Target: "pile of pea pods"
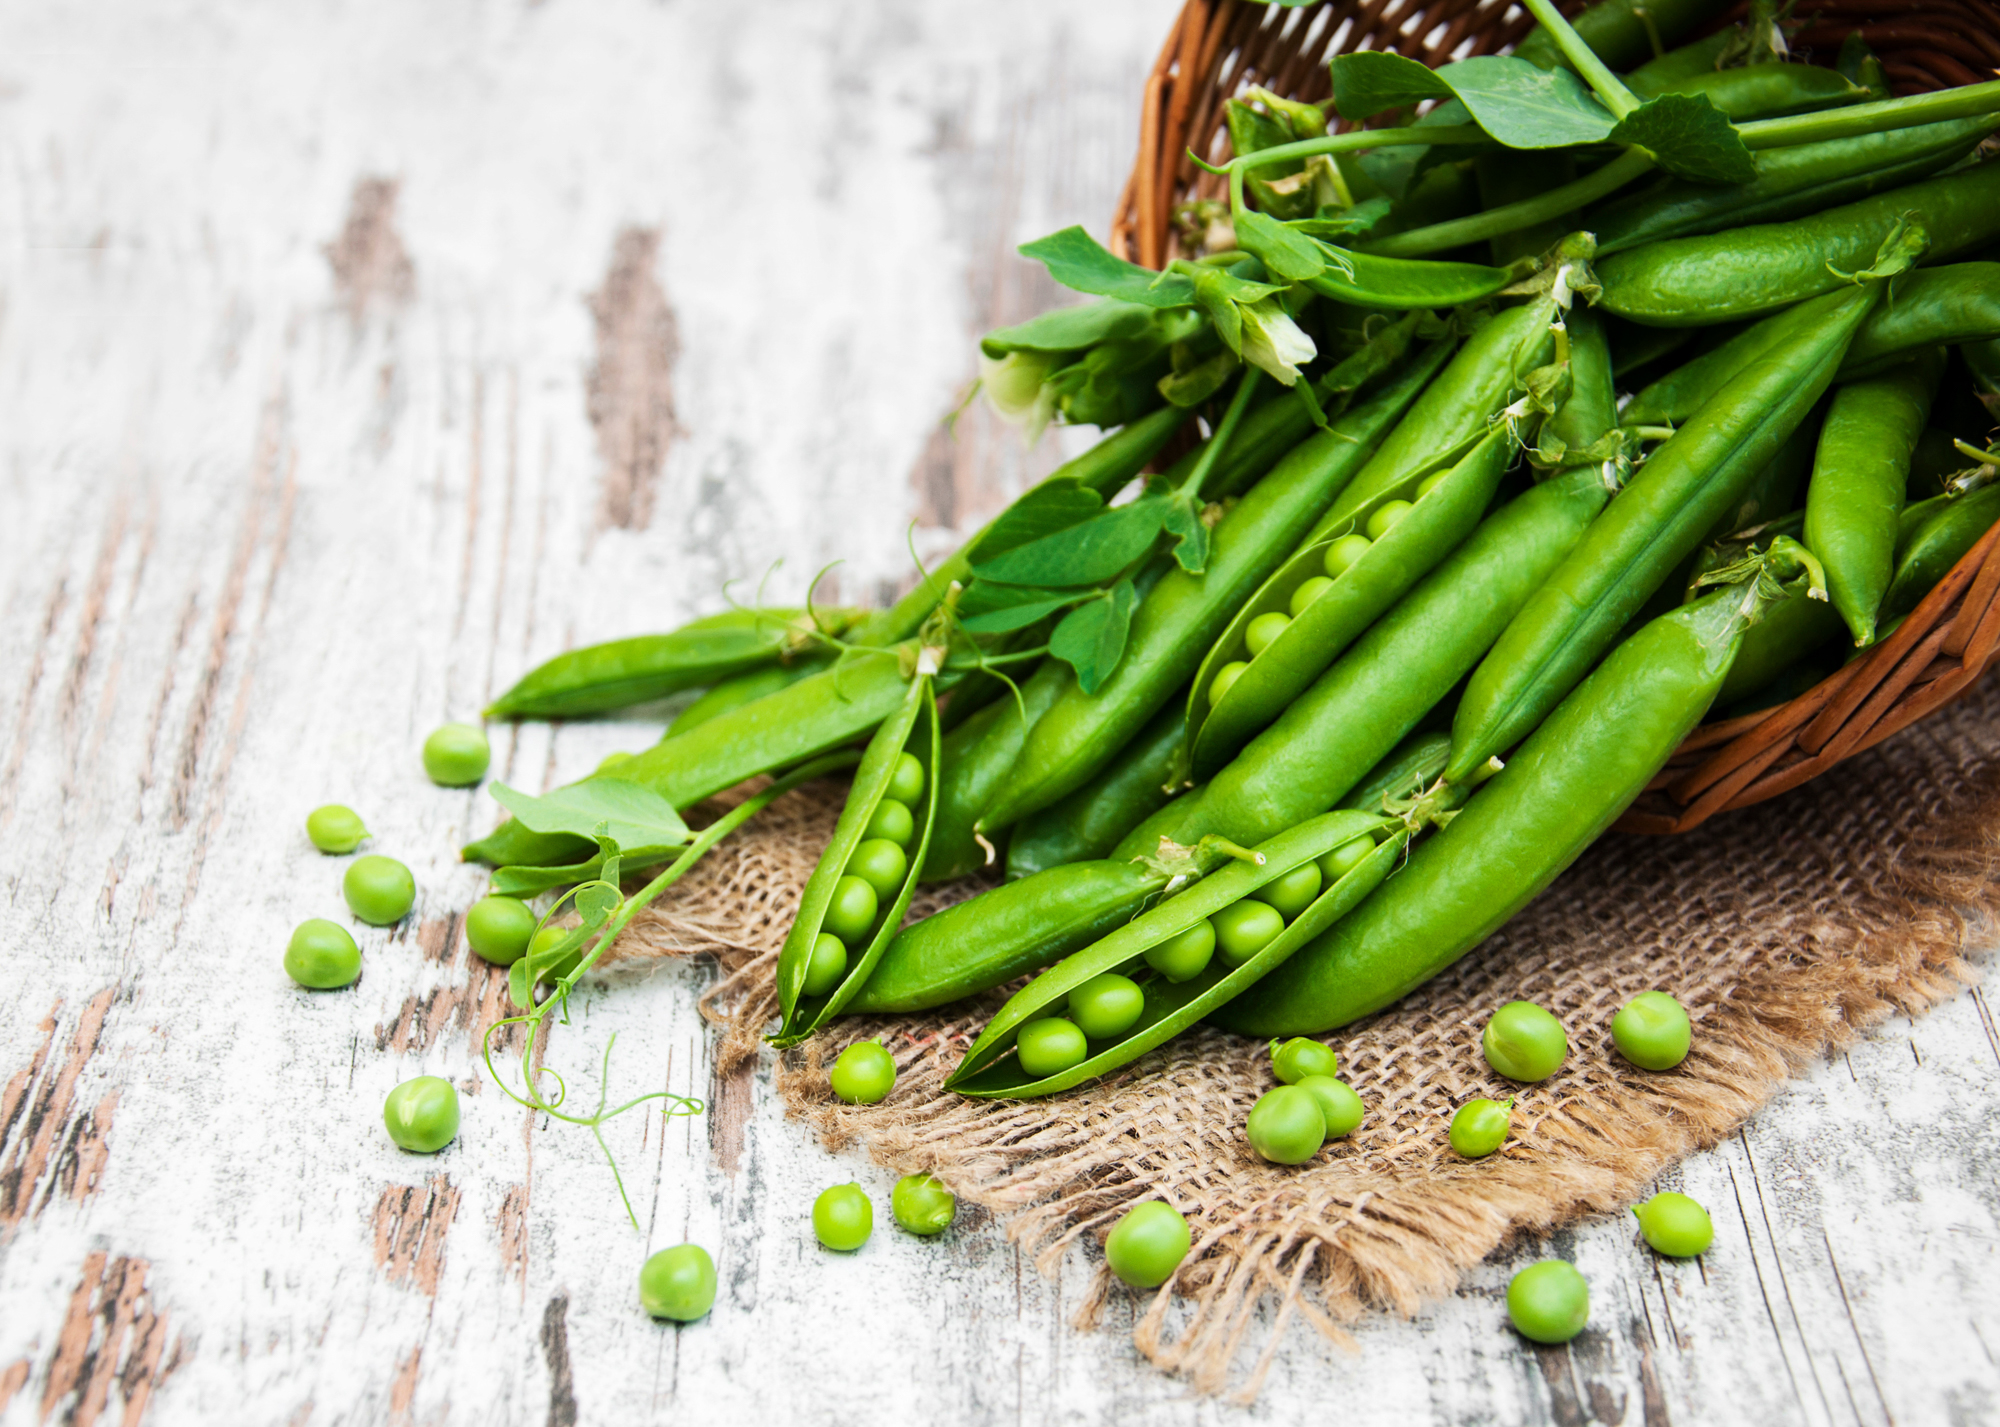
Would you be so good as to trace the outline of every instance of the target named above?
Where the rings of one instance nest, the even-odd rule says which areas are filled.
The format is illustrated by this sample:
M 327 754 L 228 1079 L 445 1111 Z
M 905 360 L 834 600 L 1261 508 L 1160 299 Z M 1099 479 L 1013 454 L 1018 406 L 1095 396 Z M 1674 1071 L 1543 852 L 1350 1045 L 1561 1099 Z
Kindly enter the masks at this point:
M 1227 199 L 1183 206 L 1180 257 L 1159 273 L 1125 262 L 1073 227 L 1021 249 L 1090 300 L 987 335 L 979 359 L 988 399 L 1033 432 L 1052 421 L 1103 427 L 1103 439 L 1024 494 L 886 611 L 736 608 L 669 633 L 571 651 L 530 672 L 487 711 L 494 718 L 575 718 L 698 690 L 654 745 L 538 802 L 464 850 L 518 895 L 693 854 L 677 813 L 745 780 L 853 769 L 851 791 L 779 957 L 777 1045 L 795 1045 L 843 1016 L 915 1013 L 1021 981 L 946 1081 L 966 1097 L 1053 1096 L 1128 1063 L 1200 1021 L 1251 1037 L 1318 1037 L 1390 1005 L 1479 945 L 1531 901 L 1636 799 L 1695 725 L 1786 700 L 1887 635 L 2000 516 L 2000 160 L 2000 81 L 1897 98 L 1858 34 L 1829 56 L 1791 53 L 1786 18 L 1763 0 L 1729 26 L 1717 0 L 1609 0 L 1566 22 L 1546 0 L 1528 0 L 1541 28 L 1513 54 L 1429 68 L 1387 52 L 1338 56 L 1325 106 L 1251 89 L 1228 102 Z M 1302 1162 L 1362 1121 L 1360 1102 L 1328 1072 L 1286 1076 L 1244 1132 L 1268 1162 Z M 1188 1247 L 1187 1228 L 1153 1214 L 1112 1233 L 1112 1265 L 1132 1283 L 1164 1282 Z M 1451 1146 L 1471 1158 L 1505 1143 L 1507 1106 L 1482 1100 L 1462 1108 Z M 858 1104 L 890 1094 L 871 1041 L 842 1055 L 834 1088 Z M 905 924 L 917 884 L 976 875 L 986 885 L 941 913 Z M 1626 1023 L 1686 1035 L 1687 1015 L 1640 998 Z M 1633 1029 L 1632 1067 L 1668 1074 L 1680 1062 Z M 572 982 L 586 933 L 547 948 Z M 1686 1244 L 1686 1214 L 1667 1206 L 1663 1241 Z

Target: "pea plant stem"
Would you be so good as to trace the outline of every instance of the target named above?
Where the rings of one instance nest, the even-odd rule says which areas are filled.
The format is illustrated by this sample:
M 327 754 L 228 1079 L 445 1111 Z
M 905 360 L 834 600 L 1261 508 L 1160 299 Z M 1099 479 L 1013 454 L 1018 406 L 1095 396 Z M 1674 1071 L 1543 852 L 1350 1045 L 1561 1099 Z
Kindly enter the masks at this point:
M 1201 454 L 1183 489 L 1189 499 L 1198 500 L 1206 480 L 1228 445 L 1247 409 L 1263 374 L 1260 368 L 1246 365 L 1241 379 L 1222 420 Z
M 1276 146 L 1233 158 L 1228 165 L 1218 169 L 1190 151 L 1189 155 L 1198 166 L 1209 172 L 1234 174 L 1315 155 L 1406 145 L 1475 145 L 1488 148 L 1494 143 L 1483 129 L 1475 125 L 1435 125 L 1370 130 L 1362 129 Z
M 1654 168 L 1654 160 L 1636 145 L 1592 173 L 1540 195 L 1462 218 L 1434 224 L 1360 245 L 1367 252 L 1383 256 L 1414 257 L 1443 251 L 1531 226 L 1603 199 Z
M 1735 127 L 1747 147 L 1752 151 L 1855 137 L 1936 122 L 1973 117 L 2000 111 L 2000 79 L 1971 85 L 1819 112 L 1743 123 Z
M 1549 0 L 1523 0 L 1526 6 L 1613 115 L 1621 120 L 1640 104 L 1631 92 L 1603 62 Z

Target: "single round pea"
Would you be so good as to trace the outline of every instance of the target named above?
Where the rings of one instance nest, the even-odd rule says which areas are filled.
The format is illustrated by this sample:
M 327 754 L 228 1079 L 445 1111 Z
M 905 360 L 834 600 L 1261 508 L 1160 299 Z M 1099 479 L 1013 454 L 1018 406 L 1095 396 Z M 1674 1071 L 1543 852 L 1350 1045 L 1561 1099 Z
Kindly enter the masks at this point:
M 331 854 L 345 854 L 351 852 L 370 835 L 359 815 L 345 805 L 329 804 L 315 809 L 306 818 L 306 829 L 309 839 L 318 850 Z
M 1567 1052 L 1567 1037 L 1559 1020 L 1543 1007 L 1527 1001 L 1512 1001 L 1501 1006 L 1490 1018 L 1481 1037 L 1486 1062 L 1497 1073 L 1512 1080 L 1531 1083 L 1546 1080 L 1561 1067 Z
M 632 759 L 634 755 L 628 751 L 614 751 L 604 756 L 596 766 L 595 773 L 604 773 Z M 685 1247 L 695 1247 L 690 1245 Z M 649 1260 L 649 1264 L 653 1261 Z
M 1435 472 L 1421 481 L 1416 489 L 1419 498 L 1428 494 L 1439 486 L 1451 472 L 1453 468 L 1448 466 Z
M 897 1073 L 893 1058 L 879 1042 L 868 1040 L 850 1045 L 838 1056 L 830 1074 L 830 1085 L 837 1097 L 850 1104 L 874 1104 L 886 1098 L 895 1084 Z
M 1672 1257 L 1683 1258 L 1698 1256 L 1709 1248 L 1715 1236 L 1712 1221 L 1703 1206 L 1689 1196 L 1671 1191 L 1662 1191 L 1633 1209 L 1645 1241 L 1659 1253 Z
M 848 953 L 845 944 L 837 937 L 825 931 L 816 936 L 809 958 L 802 989 L 809 996 L 822 996 L 832 991 L 845 975 L 848 963 Z
M 539 956 L 550 951 L 573 933 L 575 928 L 566 926 L 548 925 L 535 932 L 528 945 L 527 954 Z M 551 984 L 570 974 L 581 962 L 584 948 L 580 945 L 558 961 L 542 970 L 538 979 L 545 984 Z
M 1239 966 L 1248 961 L 1284 931 L 1284 919 L 1277 909 L 1262 901 L 1246 899 L 1218 910 L 1211 918 L 1216 930 L 1218 952 L 1228 965 Z
M 867 839 L 858 844 L 850 858 L 846 871 L 868 883 L 877 895 L 878 900 L 891 898 L 904 882 L 908 867 L 908 856 L 902 846 L 886 839 Z
M 1299 1164 L 1311 1159 L 1323 1145 L 1326 1135 L 1326 1123 L 1319 1101 L 1310 1091 L 1294 1086 L 1279 1086 L 1260 1097 L 1247 1118 L 1246 1134 L 1254 1150 L 1267 1161 L 1288 1165 Z
M 909 752 L 902 752 L 897 758 L 889 780 L 886 796 L 907 805 L 913 804 L 923 795 L 926 784 L 925 770 L 920 760 Z
M 1017 1035 L 1017 1054 L 1023 1071 L 1037 1080 L 1063 1072 L 1083 1062 L 1088 1056 L 1085 1033 L 1072 1021 L 1059 1017 L 1045 1017 L 1030 1021 L 1021 1026 Z
M 910 808 L 899 800 L 885 797 L 877 806 L 864 831 L 864 839 L 883 839 L 906 848 L 914 837 L 914 821 Z
M 1328 1139 L 1342 1138 L 1351 1133 L 1363 1121 L 1365 1110 L 1360 1098 L 1347 1084 L 1330 1076 L 1314 1074 L 1297 1081 L 1297 1087 L 1311 1094 L 1318 1105 L 1325 1123 L 1325 1134 Z
M 1129 1210 L 1112 1229 L 1105 1244 L 1107 1266 L 1119 1279 L 1136 1288 L 1155 1288 L 1166 1282 L 1189 1252 L 1192 1234 L 1184 1216 L 1162 1201 L 1148 1201 Z
M 1145 962 L 1169 981 L 1180 983 L 1198 976 L 1207 968 L 1216 947 L 1216 930 L 1211 920 L 1203 919 L 1170 940 L 1148 949 L 1144 954 Z
M 857 875 L 843 875 L 837 881 L 822 921 L 823 927 L 850 945 L 864 938 L 876 919 L 879 903 L 874 887 Z
M 1326 885 L 1330 886 L 1359 866 L 1376 849 L 1372 837 L 1363 835 L 1346 842 L 1324 854 L 1316 861 Z
M 1323 559 L 1323 567 L 1329 577 L 1336 579 L 1364 555 L 1372 545 L 1372 541 L 1364 535 L 1352 533 L 1341 537 L 1330 544 Z
M 1277 910 L 1287 923 L 1293 920 L 1318 898 L 1323 882 L 1321 871 L 1315 863 L 1307 862 L 1266 883 L 1250 895 Z
M 1650 991 L 1636 996 L 1615 1014 L 1612 1020 L 1612 1036 L 1617 1049 L 1631 1063 L 1643 1069 L 1661 1071 L 1675 1068 L 1688 1056 L 1691 1046 L 1691 1024 L 1685 1008 L 1672 996 L 1664 992 Z
M 510 965 L 524 955 L 535 932 L 538 919 L 534 911 L 524 902 L 516 898 L 494 895 L 475 902 L 465 915 L 465 929 L 471 949 L 482 958 L 494 964 Z
M 821 1244 L 836 1251 L 851 1252 L 863 1246 L 872 1234 L 873 1221 L 872 1206 L 866 1194 L 857 1184 L 849 1183 L 830 1187 L 819 1194 L 813 1206 L 812 1221 L 815 1234 Z
M 705 1316 L 712 1307 L 717 1292 L 717 1277 L 713 1260 L 707 1251 L 698 1245 L 687 1243 L 659 1251 L 645 1261 L 639 1274 L 639 1287 L 642 1306 L 650 1317 L 690 1322 Z
M 1414 507 L 1413 502 L 1402 500 L 1389 500 L 1379 507 L 1369 516 L 1365 528 L 1371 541 L 1380 539 Z
M 1249 666 L 1246 661 L 1232 661 L 1224 664 L 1216 673 L 1210 684 L 1208 693 L 1210 706 L 1214 707 L 1225 698 L 1230 688 Z
M 1270 1047 L 1273 1073 L 1282 1084 L 1296 1084 L 1308 1076 L 1334 1077 L 1338 1072 L 1338 1060 L 1336 1053 L 1321 1042 L 1305 1037 L 1294 1037 L 1283 1042 L 1273 1040 Z
M 1511 1101 L 1503 1102 L 1486 1099 L 1473 1099 L 1461 1106 L 1452 1119 L 1449 1129 L 1449 1143 L 1454 1151 L 1469 1159 L 1483 1158 L 1497 1151 L 1504 1143 L 1509 1130 Z
M 1282 635 L 1291 622 L 1290 617 L 1279 611 L 1269 611 L 1252 619 L 1245 630 L 1245 642 L 1253 659 L 1259 655 Z
M 1140 987 L 1131 979 L 1115 973 L 1102 973 L 1082 983 L 1070 992 L 1068 1002 L 1070 1018 L 1088 1038 L 1101 1040 L 1123 1036 L 1139 1019 L 1143 1010 L 1144 996 Z
M 1291 616 L 1295 619 L 1302 615 L 1306 608 L 1332 587 L 1334 581 L 1324 576 L 1313 576 L 1301 584 L 1293 593 L 1288 604 Z
M 435 1076 L 421 1076 L 399 1084 L 390 1093 L 384 1103 L 383 1118 L 391 1139 L 404 1150 L 429 1153 L 443 1149 L 456 1135 L 461 1121 L 457 1092 L 449 1081 Z
M 1564 1344 L 1578 1335 L 1587 1324 L 1589 1315 L 1589 1295 L 1586 1281 L 1574 1265 L 1562 1260 L 1548 1260 L 1518 1271 L 1509 1284 L 1506 1297 L 1508 1315 L 1516 1330 L 1532 1341 L 1545 1344 Z
M 940 1233 L 952 1224 L 956 1211 L 956 1199 L 933 1175 L 918 1172 L 899 1179 L 892 1191 L 891 1200 L 892 1215 L 898 1225 L 914 1235 L 929 1237 Z
M 372 854 L 362 856 L 349 865 L 343 877 L 343 895 L 352 912 L 362 921 L 376 925 L 391 925 L 408 913 L 414 904 L 415 886 L 412 874 L 404 864 L 386 856 Z
M 314 918 L 302 922 L 291 934 L 283 960 L 285 970 L 299 985 L 313 989 L 336 989 L 351 985 L 361 974 L 361 953 L 351 934 L 343 927 L 326 919 Z
M 422 752 L 424 769 L 434 783 L 448 787 L 467 786 L 479 782 L 487 772 L 491 759 L 490 745 L 484 731 L 477 726 L 460 723 L 448 723 L 435 730 L 425 741 Z

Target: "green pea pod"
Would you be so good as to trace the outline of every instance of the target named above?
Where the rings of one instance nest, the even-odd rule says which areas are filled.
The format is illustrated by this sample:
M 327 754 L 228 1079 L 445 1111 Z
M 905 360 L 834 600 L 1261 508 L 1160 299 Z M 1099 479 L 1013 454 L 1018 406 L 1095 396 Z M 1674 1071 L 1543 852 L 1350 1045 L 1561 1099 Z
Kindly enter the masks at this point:
M 1926 256 L 1933 263 L 2000 238 L 2000 163 L 1989 162 L 1880 194 L 1789 223 L 1758 225 L 1709 236 L 1669 239 L 1611 255 L 1597 265 L 1601 306 L 1619 316 L 1649 325 L 1700 326 L 1763 313 L 1835 290 L 1874 261 L 1884 233 L 1903 220 L 1922 228 L 1930 241 Z
M 1964 341 L 1959 349 L 1972 376 L 1975 394 L 1995 420 L 2000 420 L 2000 338 Z
M 832 990 L 820 995 L 809 994 L 805 987 L 816 947 L 843 883 L 860 882 L 847 871 L 858 847 L 869 839 L 871 824 L 886 799 L 901 756 L 909 751 L 930 768 L 937 766 L 939 734 L 931 672 L 920 667 L 901 708 L 878 728 L 856 771 L 850 794 L 826 849 L 803 890 L 798 911 L 779 956 L 776 981 L 782 1019 L 772 1043 L 780 1048 L 798 1043 L 839 1012 L 863 987 L 902 923 L 927 849 L 937 800 L 936 779 L 927 776 L 920 819 L 913 819 L 915 843 L 893 897 L 879 901 L 871 894 L 875 914 L 865 930 L 839 938 L 850 946 L 844 972 Z
M 1622 77 L 1626 86 L 1635 96 L 1644 99 L 1675 90 L 1681 84 L 1715 72 L 1727 49 L 1739 40 L 1741 32 L 1737 27 L 1727 26 L 1709 35 L 1656 55 L 1635 67 Z
M 1063 799 L 1016 825 L 1007 848 L 1006 875 L 1010 882 L 1060 865 L 1103 858 L 1130 830 L 1169 800 L 1168 788 L 1175 780 L 1186 728 L 1179 701 L 1171 699 L 1098 775 Z
M 1053 803 L 1087 782 L 1190 678 L 1208 646 L 1238 606 L 1266 578 L 1373 453 L 1451 352 L 1450 338 L 1434 342 L 1367 399 L 1359 402 L 1280 461 L 1214 528 L 1206 570 L 1197 577 L 1174 565 L 1145 597 L 1132 618 L 1124 656 L 1110 679 L 1089 695 L 1070 676 L 1057 700 L 1033 727 L 1016 763 L 980 819 L 979 829 L 988 836 Z
M 1882 603 L 1879 619 L 1886 625 L 1907 615 L 2000 517 L 2000 486 L 1988 485 L 1958 497 L 1949 497 L 1914 530 L 1898 551 L 1896 570 Z
M 1571 18 L 1572 27 L 1606 65 L 1615 70 L 1629 70 L 1656 54 L 1656 45 L 1674 45 L 1728 8 L 1724 0 L 1602 0 Z M 1545 69 L 1572 67 L 1547 29 L 1537 26 L 1515 48 L 1514 54 Z
M 1255 984 L 1299 948 L 1335 924 L 1381 884 L 1400 858 L 1408 833 L 1387 820 L 1361 813 L 1337 812 L 1311 821 L 1259 847 L 1261 865 L 1241 863 L 1217 872 L 1037 976 L 997 1013 L 948 1079 L 944 1088 L 975 1098 L 1034 1098 L 1063 1091 L 1139 1058 Z M 1144 1002 L 1138 1020 L 1122 1037 L 1089 1043 L 1087 1059 L 1058 1074 L 1036 1077 L 1007 1056 L 1022 1025 L 1043 1014 L 1057 1014 L 1071 991 L 1098 974 L 1132 971 L 1148 949 L 1172 940 L 1213 913 L 1248 896 L 1277 877 L 1359 837 L 1388 834 L 1388 839 L 1299 913 L 1279 936 L 1239 966 L 1230 967 L 1218 955 L 1202 973 L 1177 984 L 1157 975 L 1143 982 Z
M 692 622 L 668 634 L 638 636 L 568 651 L 533 669 L 486 709 L 489 718 L 566 718 L 613 711 L 726 679 L 773 662 L 811 637 L 806 612 L 796 609 L 733 609 Z M 853 621 L 853 611 L 817 611 L 822 631 L 836 634 Z
M 1824 565 L 1829 596 L 1859 647 L 1874 642 L 1877 615 L 1894 573 L 1899 516 L 1904 504 L 1912 453 L 1925 424 L 1944 364 L 1943 350 L 1935 348 L 1891 373 L 1836 387 L 1820 437 L 1807 496 L 1804 541 Z
M 1334 300 L 1362 306 L 1396 310 L 1449 308 L 1490 297 L 1526 275 L 1522 266 L 1493 267 L 1472 263 L 1386 257 L 1345 250 L 1346 271 L 1331 266 L 1305 284 L 1308 288 Z
M 1782 116 L 1867 101 L 1873 97 L 1868 90 L 1831 69 L 1800 63 L 1769 62 L 1707 72 L 1675 81 L 1667 92 L 1703 96 L 1732 121 Z
M 938 812 L 930 850 L 922 866 L 922 879 L 927 882 L 953 879 L 977 871 L 991 860 L 989 846 L 981 842 L 977 824 L 1016 763 L 1032 729 L 1074 680 L 1066 664 L 1048 658 L 1021 685 L 1018 699 L 1010 692 L 968 718 L 943 739 L 937 776 Z
M 1473 674 L 1454 719 L 1454 753 L 1446 778 L 1458 782 L 1524 737 L 1578 684 L 1652 595 L 1742 497 L 1744 489 L 1773 458 L 1826 390 L 1853 334 L 1881 294 L 1882 283 L 1871 282 L 1802 303 L 1785 317 L 1786 337 L 1731 381 L 1676 434 L 1657 449 L 1546 584 L 1532 596 Z
M 1727 713 L 1736 704 L 1771 689 L 1777 681 L 1839 639 L 1845 627 L 1840 614 L 1828 599 L 1818 598 L 1803 584 L 1766 610 L 1762 618 L 1744 632 L 1736 657 L 1716 699 L 1716 706 Z
M 1885 301 L 1857 335 L 1841 370 L 1840 381 L 1881 373 L 1923 349 L 2000 338 L 2000 262 L 1969 262 L 1915 271 L 1896 281 Z
M 1379 1010 L 1448 967 L 1506 923 L 1582 853 L 1636 798 L 1714 701 L 1731 665 L 1745 620 L 1743 591 L 1730 589 L 1663 616 L 1621 644 L 1549 717 L 1501 772 L 1483 784 L 1445 827 L 1415 846 L 1403 870 L 1372 898 L 1211 1019 L 1231 1031 L 1258 1037 L 1319 1033 Z
M 1412 798 L 1431 786 L 1441 775 L 1449 754 L 1450 741 L 1448 729 L 1434 728 L 1414 731 L 1386 755 L 1367 776 L 1342 798 L 1338 807 L 1371 812 L 1385 811 L 1389 803 Z
M 788 662 L 764 666 L 718 682 L 690 704 L 668 725 L 665 737 L 673 737 L 785 687 L 825 668 L 830 661 L 827 656 L 806 656 Z
M 1193 683 L 1187 713 L 1190 765 L 1196 778 L 1209 778 L 1260 729 L 1285 710 L 1361 633 L 1464 540 L 1483 517 L 1518 447 L 1505 423 L 1479 439 L 1427 494 L 1417 491 L 1424 474 L 1416 472 L 1354 513 L 1357 526 L 1389 500 L 1415 498 L 1412 507 L 1289 621 L 1277 637 L 1252 658 L 1245 641 L 1250 624 L 1275 611 L 1282 616 L 1307 580 L 1324 578 L 1325 557 L 1336 541 L 1334 531 L 1302 547 L 1243 607 L 1211 649 Z M 1237 665 L 1220 699 L 1213 694 L 1217 675 Z

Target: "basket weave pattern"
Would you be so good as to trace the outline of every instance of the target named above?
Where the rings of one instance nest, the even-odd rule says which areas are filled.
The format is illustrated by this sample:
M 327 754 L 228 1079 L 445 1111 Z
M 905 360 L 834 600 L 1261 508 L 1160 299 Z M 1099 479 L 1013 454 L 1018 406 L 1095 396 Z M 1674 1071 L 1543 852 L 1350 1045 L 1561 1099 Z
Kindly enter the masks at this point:
M 1505 50 L 1532 29 L 1533 19 L 1509 0 L 1370 0 L 1295 8 L 1220 0 L 1186 0 L 1144 88 L 1138 157 L 1111 224 L 1112 251 L 1154 269 L 1181 255 L 1171 214 L 1188 199 L 1223 197 L 1226 180 L 1198 170 L 1187 156 L 1190 148 L 1217 165 L 1231 156 L 1223 103 L 1254 84 L 1299 101 L 1321 102 L 1331 91 L 1326 61 L 1337 54 L 1366 49 L 1392 50 L 1431 65 Z M 1788 791 L 1963 695 L 2000 654 L 2000 526 L 1972 549 L 1889 638 L 1790 703 L 1696 730 L 1617 827 L 1640 833 L 1682 833 L 1718 812 L 1749 806 Z M 1904 94 L 1984 81 L 2000 70 L 2000 0 L 1800 0 L 1793 15 L 1804 23 L 1791 40 L 1799 52 L 1830 52 L 1857 29 L 1880 56 L 1894 92 Z

